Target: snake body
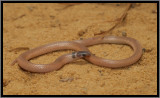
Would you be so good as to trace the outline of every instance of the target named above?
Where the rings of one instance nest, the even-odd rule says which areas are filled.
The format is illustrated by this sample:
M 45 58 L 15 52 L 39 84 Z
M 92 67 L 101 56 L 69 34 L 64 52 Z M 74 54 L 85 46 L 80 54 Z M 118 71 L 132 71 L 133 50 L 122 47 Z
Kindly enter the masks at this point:
M 69 41 L 57 42 L 49 44 L 44 45 L 30 50 L 22 54 L 17 58 L 13 61 L 12 65 L 14 65 L 17 61 L 19 65 L 19 66 L 24 69 L 31 72 L 49 72 L 55 70 L 57 70 L 64 66 L 66 64 L 81 58 L 83 58 L 88 61 L 96 65 L 102 66 L 104 67 L 115 68 L 124 67 L 132 64 L 138 61 L 142 55 L 142 48 L 138 41 L 132 38 L 126 37 L 110 36 L 107 36 L 103 37 L 95 37 L 87 39 L 81 40 Z M 118 44 L 125 44 L 130 46 L 133 48 L 134 52 L 132 56 L 128 58 L 120 60 L 110 60 L 101 58 L 96 56 L 89 51 L 87 47 L 90 46 L 98 44 L 105 44 L 103 43 Z M 49 64 L 35 64 L 28 61 L 29 60 L 33 58 L 50 52 L 60 50 L 66 50 L 64 49 L 69 49 L 77 51 L 77 52 L 72 53 L 63 55 L 58 58 L 53 62 Z

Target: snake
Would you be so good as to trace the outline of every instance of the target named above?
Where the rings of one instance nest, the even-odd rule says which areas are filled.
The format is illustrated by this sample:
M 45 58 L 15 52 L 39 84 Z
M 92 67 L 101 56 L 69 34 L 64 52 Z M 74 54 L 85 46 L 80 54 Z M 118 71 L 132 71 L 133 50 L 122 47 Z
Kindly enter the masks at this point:
M 70 63 L 76 60 L 80 59 L 84 59 L 93 64 L 96 65 L 103 67 L 114 68 L 118 68 L 125 67 L 131 65 L 135 63 L 141 58 L 142 54 L 142 47 L 138 41 L 136 39 L 124 36 L 97 36 L 99 37 L 94 37 L 86 39 L 81 40 L 67 41 L 61 41 L 48 44 L 40 46 L 36 48 L 31 49 L 23 53 L 12 62 L 11 65 L 13 65 L 17 62 L 20 67 L 25 70 L 32 72 L 36 72 L 41 73 L 50 72 L 56 70 L 58 70 L 64 66 L 65 64 Z M 98 57 L 94 54 L 90 52 L 90 51 L 87 47 L 95 45 L 97 45 L 98 44 L 119 44 L 126 45 L 130 46 L 133 50 L 133 54 L 129 57 L 124 59 L 118 60 L 111 60 Z M 35 64 L 31 62 L 28 61 L 31 60 L 31 59 L 41 55 L 55 51 L 64 50 L 74 50 L 74 52 L 62 55 L 63 56 L 58 57 L 55 61 L 48 64 Z

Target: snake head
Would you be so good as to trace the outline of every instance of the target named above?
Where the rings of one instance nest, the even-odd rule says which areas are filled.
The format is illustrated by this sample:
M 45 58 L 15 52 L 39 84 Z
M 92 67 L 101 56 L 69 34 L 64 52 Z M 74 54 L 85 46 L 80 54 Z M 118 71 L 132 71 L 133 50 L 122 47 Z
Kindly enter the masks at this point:
M 81 58 L 92 56 L 91 55 L 91 53 L 87 51 L 79 51 L 77 52 L 73 52 L 72 54 L 72 58 L 78 58 L 76 57 Z

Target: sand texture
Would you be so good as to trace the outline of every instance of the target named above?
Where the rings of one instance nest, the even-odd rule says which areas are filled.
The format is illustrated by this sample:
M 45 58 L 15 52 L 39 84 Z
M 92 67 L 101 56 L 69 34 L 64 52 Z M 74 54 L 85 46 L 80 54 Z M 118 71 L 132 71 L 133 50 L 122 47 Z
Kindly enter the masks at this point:
M 156 95 L 157 93 L 157 5 L 153 3 L 120 4 L 102 3 L 90 3 L 70 4 L 48 3 L 31 3 L 33 4 L 25 3 L 5 3 L 3 7 L 3 91 L 4 95 Z M 117 36 L 122 36 L 122 32 L 126 32 L 128 37 L 131 37 L 139 41 L 142 46 L 146 50 L 140 60 L 136 63 L 130 66 L 116 69 L 106 68 L 94 65 L 82 59 L 78 60 L 66 65 L 58 71 L 54 71 L 47 73 L 32 73 L 21 69 L 16 62 L 15 66 L 10 66 L 10 63 L 21 54 L 28 50 L 42 45 L 59 41 L 68 41 L 77 40 L 81 38 L 88 38 L 96 36 L 112 35 Z M 94 46 L 88 47 L 91 52 L 97 56 L 107 59 L 118 60 L 132 56 L 133 50 L 129 46 L 112 44 L 100 44 Z M 59 51 L 46 54 L 35 58 L 29 61 L 35 63 L 46 64 L 52 62 L 61 55 L 73 52 L 70 50 L 66 50 L 64 51 Z

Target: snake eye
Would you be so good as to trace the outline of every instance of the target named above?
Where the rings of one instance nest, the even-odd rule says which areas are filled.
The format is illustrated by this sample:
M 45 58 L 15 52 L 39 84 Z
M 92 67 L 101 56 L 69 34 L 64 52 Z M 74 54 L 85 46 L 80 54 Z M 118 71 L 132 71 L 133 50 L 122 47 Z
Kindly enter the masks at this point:
M 81 57 L 81 58 L 89 56 L 91 56 L 91 53 L 87 51 L 78 51 L 77 53 L 77 57 Z

